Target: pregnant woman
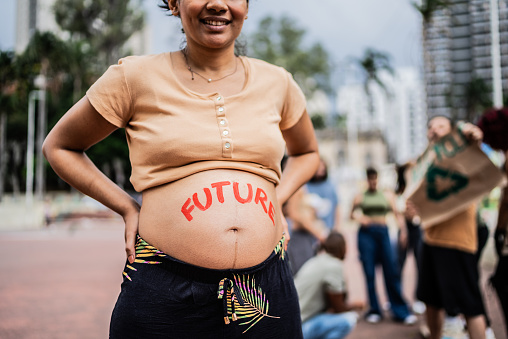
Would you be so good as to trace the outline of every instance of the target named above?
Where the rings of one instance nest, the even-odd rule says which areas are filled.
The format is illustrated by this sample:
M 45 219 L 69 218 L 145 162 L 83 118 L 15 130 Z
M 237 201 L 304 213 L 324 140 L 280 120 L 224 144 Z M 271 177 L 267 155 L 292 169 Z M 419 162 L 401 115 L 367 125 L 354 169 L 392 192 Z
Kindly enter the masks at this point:
M 112 66 L 62 118 L 48 135 L 43 147 L 45 155 L 53 168 L 68 183 L 120 214 L 124 220 L 127 258 L 121 292 L 114 309 L 110 327 L 110 338 L 301 338 L 301 326 L 297 296 L 285 255 L 285 248 L 288 238 L 287 225 L 281 215 L 281 208 L 291 195 L 313 175 L 319 163 L 316 138 L 306 110 L 305 96 L 287 71 L 259 60 L 235 55 L 235 41 L 240 33 L 249 8 L 249 0 L 168 0 L 161 5 L 180 19 L 187 43 L 182 50 L 154 55 L 126 57 Z M 105 138 L 117 128 L 125 128 L 132 167 L 131 181 L 135 189 L 142 193 L 142 206 L 112 182 L 86 157 L 85 150 Z M 282 174 L 280 163 L 285 151 L 290 158 Z

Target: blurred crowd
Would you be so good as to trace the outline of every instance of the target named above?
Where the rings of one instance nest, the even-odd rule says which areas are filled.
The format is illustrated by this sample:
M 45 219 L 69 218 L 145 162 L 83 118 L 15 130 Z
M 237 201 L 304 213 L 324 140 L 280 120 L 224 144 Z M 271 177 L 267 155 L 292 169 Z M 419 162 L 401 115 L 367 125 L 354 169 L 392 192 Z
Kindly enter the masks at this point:
M 394 175 L 397 179 L 394 191 L 378 187 L 378 171 L 372 167 L 366 169 L 364 188 L 352 200 L 350 213 L 343 217 L 336 185 L 330 180 L 326 161 L 322 158 L 319 168 L 311 180 L 287 201 L 283 211 L 289 226 L 290 236 L 288 255 L 300 302 L 304 338 L 344 338 L 354 330 L 359 317 L 372 324 L 382 323 L 389 313 L 393 321 L 409 326 L 417 324 L 417 314 L 424 314 L 425 323 L 420 329 L 421 336 L 428 338 L 495 338 L 479 284 L 479 260 L 489 236 L 493 236 L 498 260 L 495 271 L 490 280 L 497 292 L 506 320 L 508 296 L 506 227 L 508 223 L 508 189 L 504 188 L 500 198 L 497 225 L 488 225 L 481 215 L 478 202 L 471 203 L 465 208 L 427 227 L 420 216 L 420 208 L 405 195 L 407 171 L 411 163 L 396 166 Z M 500 137 L 507 126 L 495 122 L 499 117 L 508 120 L 507 112 L 494 111 L 494 117 L 486 115 L 477 125 L 465 123 L 458 127 L 470 144 L 488 145 L 506 156 L 506 136 Z M 343 262 L 349 246 L 356 246 L 365 281 L 367 300 L 348 300 L 348 272 Z M 414 301 L 410 306 L 401 291 L 402 273 L 408 253 L 414 256 L 416 280 Z M 428 138 L 431 145 L 450 133 L 457 126 L 447 117 L 433 117 L 428 124 Z M 382 269 L 388 303 L 381 305 L 376 291 L 375 276 L 378 265 Z M 344 219 L 357 225 L 357 244 L 347 244 L 342 232 Z M 389 230 L 387 218 L 390 214 L 398 228 L 395 242 Z M 500 171 L 508 174 L 508 164 L 504 163 Z

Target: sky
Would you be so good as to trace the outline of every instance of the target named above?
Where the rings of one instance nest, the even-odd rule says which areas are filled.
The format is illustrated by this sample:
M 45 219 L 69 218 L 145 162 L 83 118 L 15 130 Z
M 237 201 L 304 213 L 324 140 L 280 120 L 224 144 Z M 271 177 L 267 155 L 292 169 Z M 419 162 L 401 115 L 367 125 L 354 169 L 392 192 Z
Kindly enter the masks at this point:
M 352 58 L 359 58 L 368 47 L 388 53 L 392 58 L 392 64 L 396 67 L 421 67 L 421 18 L 411 3 L 415 0 L 357 0 L 353 1 L 337 0 L 319 0 L 315 1 L 291 0 L 250 0 L 249 18 L 244 25 L 244 33 L 249 34 L 256 30 L 261 19 L 269 15 L 278 18 L 285 15 L 295 20 L 295 24 L 306 31 L 305 43 L 320 42 L 330 54 L 333 63 L 339 67 Z M 147 11 L 148 22 L 152 29 L 150 53 L 156 53 L 177 49 L 182 36 L 178 31 L 178 19 L 166 16 L 157 6 L 158 0 L 141 0 Z M 0 0 L 0 50 L 13 49 L 15 40 L 16 0 Z

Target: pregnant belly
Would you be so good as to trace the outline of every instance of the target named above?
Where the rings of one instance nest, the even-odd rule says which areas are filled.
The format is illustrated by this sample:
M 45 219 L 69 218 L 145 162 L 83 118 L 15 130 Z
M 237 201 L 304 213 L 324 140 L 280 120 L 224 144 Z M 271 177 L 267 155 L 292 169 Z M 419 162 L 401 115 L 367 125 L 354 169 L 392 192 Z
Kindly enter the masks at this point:
M 266 259 L 282 236 L 282 227 L 280 219 L 280 209 L 276 197 L 274 184 L 252 173 L 233 170 L 211 170 L 198 173 L 171 183 L 153 188 L 144 192 L 140 217 L 139 234 L 149 243 L 165 253 L 185 262 L 198 266 L 218 269 L 251 267 Z

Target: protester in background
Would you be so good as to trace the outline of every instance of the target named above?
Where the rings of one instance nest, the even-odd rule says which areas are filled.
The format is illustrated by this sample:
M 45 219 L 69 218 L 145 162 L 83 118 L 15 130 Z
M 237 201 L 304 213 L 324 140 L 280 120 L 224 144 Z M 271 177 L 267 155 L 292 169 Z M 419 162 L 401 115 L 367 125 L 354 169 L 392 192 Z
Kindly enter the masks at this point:
M 467 336 L 467 329 L 466 322 L 463 316 L 461 315 L 452 316 L 446 315 L 443 326 L 442 336 L 445 338 L 451 338 Z M 480 272 L 480 261 L 482 253 L 488 239 L 489 231 L 484 219 L 481 216 L 479 209 L 476 214 L 477 232 L 478 247 L 475 256 L 476 262 L 478 266 L 478 272 Z M 482 314 L 484 315 L 486 324 L 486 339 L 495 339 L 495 335 L 490 326 L 490 319 L 487 313 L 483 297 L 482 295 Z M 478 284 L 480 284 L 480 275 L 478 275 Z
M 312 206 L 310 197 L 305 186 L 296 191 L 286 203 L 283 207 L 283 213 L 288 223 L 289 229 L 291 236 L 291 242 L 288 246 L 287 251 L 292 274 L 295 275 L 304 263 L 315 255 L 320 245 L 328 235 L 329 231 L 322 220 L 317 217 L 315 208 Z M 283 157 L 281 164 L 283 170 L 286 164 L 287 158 Z
M 425 229 L 421 257 L 422 261 L 417 293 L 417 297 L 426 304 L 426 317 L 431 339 L 440 339 L 442 334 L 445 312 L 451 316 L 463 314 L 466 320 L 469 335 L 471 339 L 485 338 L 486 329 L 481 292 L 478 283 L 478 269 L 476 259 L 477 241 L 476 205 L 474 202 L 464 211 L 443 222 Z M 437 116 L 429 119 L 427 136 L 430 143 L 434 143 L 453 131 L 453 123 L 449 118 L 442 116 Z M 479 128 L 466 122 L 461 128 L 463 135 L 471 142 L 478 142 L 482 139 L 483 133 Z M 408 200 L 408 208 L 418 208 Z
M 490 280 L 496 290 L 500 302 L 504 313 L 506 332 L 508 333 L 508 186 L 505 186 L 499 203 L 497 224 L 494 233 L 494 241 L 498 260 L 496 268 L 494 273 Z M 484 134 L 484 142 L 494 149 L 503 152 L 505 156 L 505 162 L 503 166 L 504 173 L 508 176 L 508 140 L 507 136 L 508 130 L 508 108 L 496 109 L 491 107 L 479 118 L 478 125 Z
M 499 211 L 497 223 L 494 235 L 494 239 L 496 251 L 498 258 L 497 266 L 493 275 L 491 278 L 491 282 L 497 293 L 504 315 L 506 333 L 508 333 L 508 185 L 503 188 L 502 196 L 499 203 Z M 504 165 L 505 172 L 508 176 L 508 152 L 506 152 L 506 158 L 507 160 Z
M 478 247 L 475 255 L 476 259 L 478 272 L 481 272 L 480 266 L 481 262 L 480 262 L 483 251 L 487 243 L 490 232 L 486 222 L 482 216 L 478 208 L 476 219 L 477 225 Z M 487 309 L 485 305 L 485 301 L 482 294 L 482 300 L 483 314 L 485 318 L 486 328 L 486 339 L 494 339 L 495 337 L 491 327 L 491 321 L 489 316 L 487 313 Z M 478 284 L 481 284 L 481 278 L 479 273 Z
M 333 184 L 329 179 L 328 174 L 328 167 L 325 161 L 321 157 L 319 167 L 314 175 L 305 186 L 307 190 L 308 194 L 307 198 L 312 206 L 314 207 L 317 217 L 323 221 L 328 229 L 339 231 L 341 218 L 339 197 L 336 189 Z
M 309 204 L 305 187 L 302 187 L 290 198 L 284 206 L 283 211 L 288 223 L 291 237 L 291 241 L 288 245 L 287 252 L 292 274 L 295 275 L 305 262 L 311 258 L 316 254 L 320 244 L 328 235 L 329 231 L 321 220 L 317 218 L 313 207 Z
M 304 264 L 294 279 L 299 298 L 302 320 L 303 335 L 305 339 L 340 339 L 346 337 L 356 325 L 358 314 L 354 311 L 361 311 L 364 306 L 364 302 L 348 302 L 347 298 L 348 290 L 343 261 L 346 253 L 346 243 L 344 237 L 333 230 L 323 242 L 319 253 Z
M 235 54 L 235 42 L 240 34 L 249 10 L 249 0 L 228 1 L 163 0 L 161 5 L 180 21 L 187 45 L 181 50 L 159 54 L 122 58 L 117 65 L 111 66 L 55 126 L 44 143 L 44 153 L 57 174 L 73 186 L 120 214 L 124 219 L 127 258 L 121 292 L 113 311 L 110 327 L 110 338 L 263 338 L 269 333 L 271 337 L 302 338 L 297 291 L 285 256 L 287 225 L 281 215 L 281 207 L 316 171 L 319 161 L 317 143 L 311 121 L 306 111 L 305 96 L 290 74 L 282 68 L 254 59 Z M 132 167 L 131 180 L 135 189 L 142 192 L 142 206 L 102 173 L 86 156 L 85 151 L 118 128 L 125 128 Z M 283 174 L 279 165 L 285 151 L 289 157 Z M 268 302 L 271 308 L 260 319 L 258 315 Z M 263 304 L 246 302 L 263 299 Z
M 410 207 L 408 208 L 403 194 L 406 188 L 405 172 L 408 165 L 401 165 L 396 168 L 397 176 L 397 182 L 395 192 L 397 196 L 397 206 L 404 217 L 404 224 L 407 236 L 407 241 L 401 241 L 400 237 L 402 233 L 398 232 L 397 251 L 397 259 L 399 274 L 402 283 L 402 273 L 406 260 L 408 251 L 412 251 L 413 253 L 416 265 L 416 280 L 417 282 L 420 270 L 420 257 L 422 241 L 421 220 L 417 214 L 415 209 Z M 425 312 L 425 304 L 415 298 L 416 299 L 412 306 L 413 313 L 422 314 Z
M 371 323 L 377 323 L 383 319 L 376 291 L 375 280 L 375 270 L 377 262 L 382 264 L 384 279 L 391 310 L 395 320 L 408 324 L 414 324 L 417 320 L 415 316 L 411 314 L 401 292 L 399 279 L 391 245 L 385 216 L 390 212 L 394 214 L 399 225 L 401 234 L 401 241 L 405 241 L 405 229 L 403 225 L 403 219 L 396 207 L 394 194 L 388 191 L 384 192 L 377 188 L 378 174 L 374 167 L 366 170 L 368 185 L 368 189 L 363 193 L 357 195 L 354 199 L 350 217 L 360 223 L 358 234 L 358 248 L 365 276 L 369 300 L 370 308 L 366 316 L 366 320 Z

